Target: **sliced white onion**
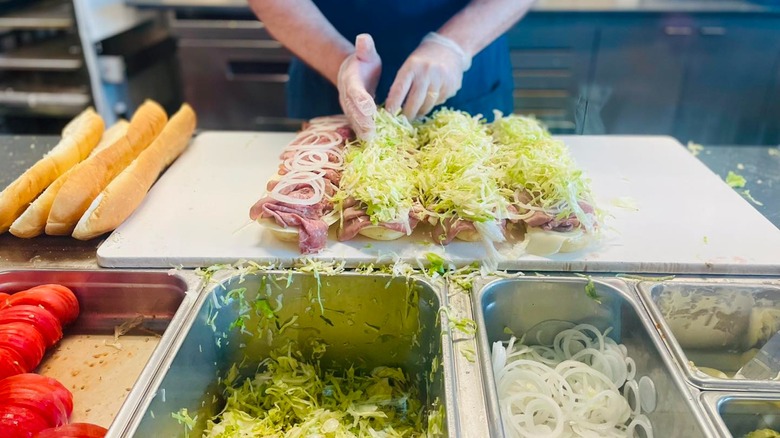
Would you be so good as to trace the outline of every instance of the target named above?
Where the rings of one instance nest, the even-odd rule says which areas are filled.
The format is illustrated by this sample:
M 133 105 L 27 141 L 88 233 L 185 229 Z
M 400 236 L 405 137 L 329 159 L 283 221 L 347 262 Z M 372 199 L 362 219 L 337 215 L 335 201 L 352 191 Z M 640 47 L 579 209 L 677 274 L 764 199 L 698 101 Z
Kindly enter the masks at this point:
M 335 154 L 336 160 L 331 162 L 329 152 L 314 150 L 305 150 L 307 151 L 297 152 L 291 157 L 284 160 L 283 164 L 285 168 L 291 171 L 307 171 L 327 169 L 341 169 L 343 166 L 343 155 Z
M 644 414 L 640 414 L 631 421 L 628 426 L 626 430 L 626 435 L 630 438 L 653 438 L 653 430 L 652 425 L 650 421 Z M 643 435 L 638 432 L 643 430 L 644 434 Z
M 557 333 L 552 346 L 527 346 L 513 337 L 506 343 L 494 342 L 493 367 L 505 431 L 511 437 L 563 436 L 604 437 L 625 437 L 627 433 L 645 433 L 652 436 L 649 420 L 641 414 L 643 402 L 637 381 L 627 381 L 628 374 L 636 374 L 635 363 L 625 355 L 625 348 L 607 336 L 609 330 L 603 333 L 593 326 L 584 324 Z
M 637 382 L 634 380 L 628 380 L 623 389 L 623 397 L 627 400 L 632 412 L 635 416 L 641 414 L 641 400 L 639 394 L 639 388 Z
M 325 182 L 321 175 L 311 172 L 299 172 L 285 175 L 287 178 L 281 179 L 271 191 L 269 195 L 274 199 L 292 205 L 315 205 L 323 199 L 325 192 Z M 311 187 L 313 194 L 308 198 L 297 198 L 281 193 L 287 188 L 296 185 L 307 185 Z
M 343 143 L 344 139 L 340 134 L 334 131 L 311 131 L 307 130 L 300 133 L 290 142 L 286 148 L 286 150 L 296 150 L 302 148 L 331 149 Z

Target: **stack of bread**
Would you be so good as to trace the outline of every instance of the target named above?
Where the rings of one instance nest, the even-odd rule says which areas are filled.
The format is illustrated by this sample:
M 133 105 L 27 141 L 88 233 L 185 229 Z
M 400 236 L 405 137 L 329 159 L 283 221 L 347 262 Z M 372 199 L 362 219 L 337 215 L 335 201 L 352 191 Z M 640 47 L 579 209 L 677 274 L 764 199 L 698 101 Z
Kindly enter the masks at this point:
M 49 152 L 0 193 L 0 234 L 9 231 L 17 237 L 30 238 L 44 233 L 51 235 L 70 235 L 81 240 L 87 240 L 113 230 L 132 214 L 162 171 L 180 155 L 189 143 L 196 127 L 196 115 L 190 106 L 185 104 L 169 119 L 164 109 L 150 99 L 138 108 L 129 122 L 122 120 L 107 129 L 101 117 L 91 108 L 84 111 L 64 128 L 60 142 Z

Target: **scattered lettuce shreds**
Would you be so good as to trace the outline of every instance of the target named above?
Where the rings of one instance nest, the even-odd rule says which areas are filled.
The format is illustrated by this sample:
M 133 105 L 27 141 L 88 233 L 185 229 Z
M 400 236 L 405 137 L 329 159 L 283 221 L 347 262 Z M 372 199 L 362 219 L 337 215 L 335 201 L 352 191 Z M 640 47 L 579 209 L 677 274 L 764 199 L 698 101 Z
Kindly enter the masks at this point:
M 689 151 L 693 156 L 697 156 L 704 150 L 704 146 L 700 144 L 696 143 L 692 141 L 688 141 L 687 148 Z
M 757 200 L 751 195 L 749 190 L 744 190 L 742 193 L 744 197 L 755 204 L 756 205 L 761 206 L 765 205 L 763 203 Z
M 428 430 L 440 429 L 442 420 L 435 417 L 436 409 L 432 409 L 433 418 L 424 418 L 428 410 L 419 401 L 419 385 L 414 384 L 399 368 L 377 367 L 365 376 L 351 368 L 340 374 L 321 369 L 318 362 L 305 360 L 295 348 L 289 347 L 273 353 L 264 364 L 264 369 L 251 378 L 236 383 L 235 375 L 226 379 L 226 406 L 218 416 L 208 421 L 205 436 L 217 438 L 256 436 L 275 437 L 357 437 L 370 436 L 393 437 L 415 437 L 438 436 L 426 434 L 424 423 L 428 423 Z
M 725 179 L 725 181 L 730 187 L 735 188 L 741 188 L 745 187 L 746 183 L 746 179 L 742 176 L 732 171 L 729 171 Z

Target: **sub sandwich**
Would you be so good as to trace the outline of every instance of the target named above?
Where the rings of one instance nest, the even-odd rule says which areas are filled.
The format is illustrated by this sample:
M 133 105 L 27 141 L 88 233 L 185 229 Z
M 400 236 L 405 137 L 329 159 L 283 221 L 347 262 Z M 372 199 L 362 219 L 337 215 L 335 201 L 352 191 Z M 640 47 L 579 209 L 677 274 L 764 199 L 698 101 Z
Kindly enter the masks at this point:
M 508 190 L 508 200 L 516 213 L 515 217 L 525 228 L 526 251 L 532 254 L 544 256 L 560 252 L 573 252 L 588 246 L 598 234 L 598 219 L 588 180 L 576 165 L 564 143 L 556 139 L 535 119 L 517 115 L 504 116 L 496 112 L 496 118 L 490 127 L 494 141 L 499 148 L 492 163 L 500 172 L 501 185 Z
M 340 214 L 338 240 L 343 241 L 352 239 L 359 234 L 377 240 L 394 240 L 411 233 L 421 218 L 421 210 L 416 200 L 415 176 L 416 166 L 414 155 L 417 150 L 416 131 L 404 115 L 392 115 L 383 108 L 379 108 L 375 117 L 376 135 L 368 141 L 357 140 L 348 144 L 340 187 L 334 201 Z
M 490 260 L 498 258 L 494 244 L 504 241 L 506 221 L 511 217 L 510 205 L 499 184 L 497 171 L 490 160 L 497 151 L 482 116 L 471 116 L 464 112 L 444 108 L 437 111 L 419 127 L 422 146 L 417 158 L 419 163 L 418 186 L 420 199 L 430 222 L 434 227 L 433 239 L 438 243 L 447 244 L 454 239 L 469 241 L 481 241 L 485 246 Z
M 301 132 L 289 143 L 280 156 L 281 163 L 276 174 L 266 185 L 266 194 L 250 208 L 250 218 L 257 222 L 279 239 L 285 241 L 297 241 L 301 253 L 306 254 L 318 253 L 324 249 L 327 243 L 328 228 L 337 221 L 332 198 L 338 189 L 344 162 L 344 145 L 354 135 L 345 116 L 338 115 L 316 118 L 309 121 Z

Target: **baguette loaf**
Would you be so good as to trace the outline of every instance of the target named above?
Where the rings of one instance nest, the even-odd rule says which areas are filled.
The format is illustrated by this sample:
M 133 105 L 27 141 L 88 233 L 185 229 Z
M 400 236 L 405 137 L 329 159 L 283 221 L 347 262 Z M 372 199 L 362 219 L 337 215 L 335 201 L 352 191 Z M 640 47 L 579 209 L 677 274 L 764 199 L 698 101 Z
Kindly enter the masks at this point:
M 43 233 L 54 200 L 57 194 L 75 168 L 70 169 L 58 178 L 39 196 L 35 200 L 24 212 L 21 216 L 14 221 L 10 228 L 10 232 L 14 235 L 21 238 L 31 238 L 39 235 Z M 126 135 L 129 124 L 126 120 L 122 119 L 105 131 L 100 141 L 89 156 L 94 155 L 107 147 L 112 145 L 122 137 Z
M 4 233 L 35 198 L 54 181 L 78 163 L 85 159 L 98 143 L 104 129 L 104 123 L 102 119 L 92 108 L 88 108 L 73 120 L 62 139 L 52 150 L 32 166 L 0 193 L 0 233 Z
M 167 116 L 163 108 L 148 99 L 136 111 L 132 118 L 126 135 L 110 146 L 79 164 L 69 176 L 56 195 L 48 217 L 45 232 L 51 235 L 64 235 L 71 234 L 77 222 L 100 192 L 150 144 L 158 135 L 167 121 Z
M 178 112 L 173 115 L 160 134 L 149 147 L 145 150 L 102 191 L 79 221 L 73 233 L 74 237 L 81 240 L 87 240 L 113 230 L 129 217 L 142 201 L 150 188 L 163 170 L 183 152 L 192 137 L 196 124 L 196 116 L 190 105 L 184 104 Z

